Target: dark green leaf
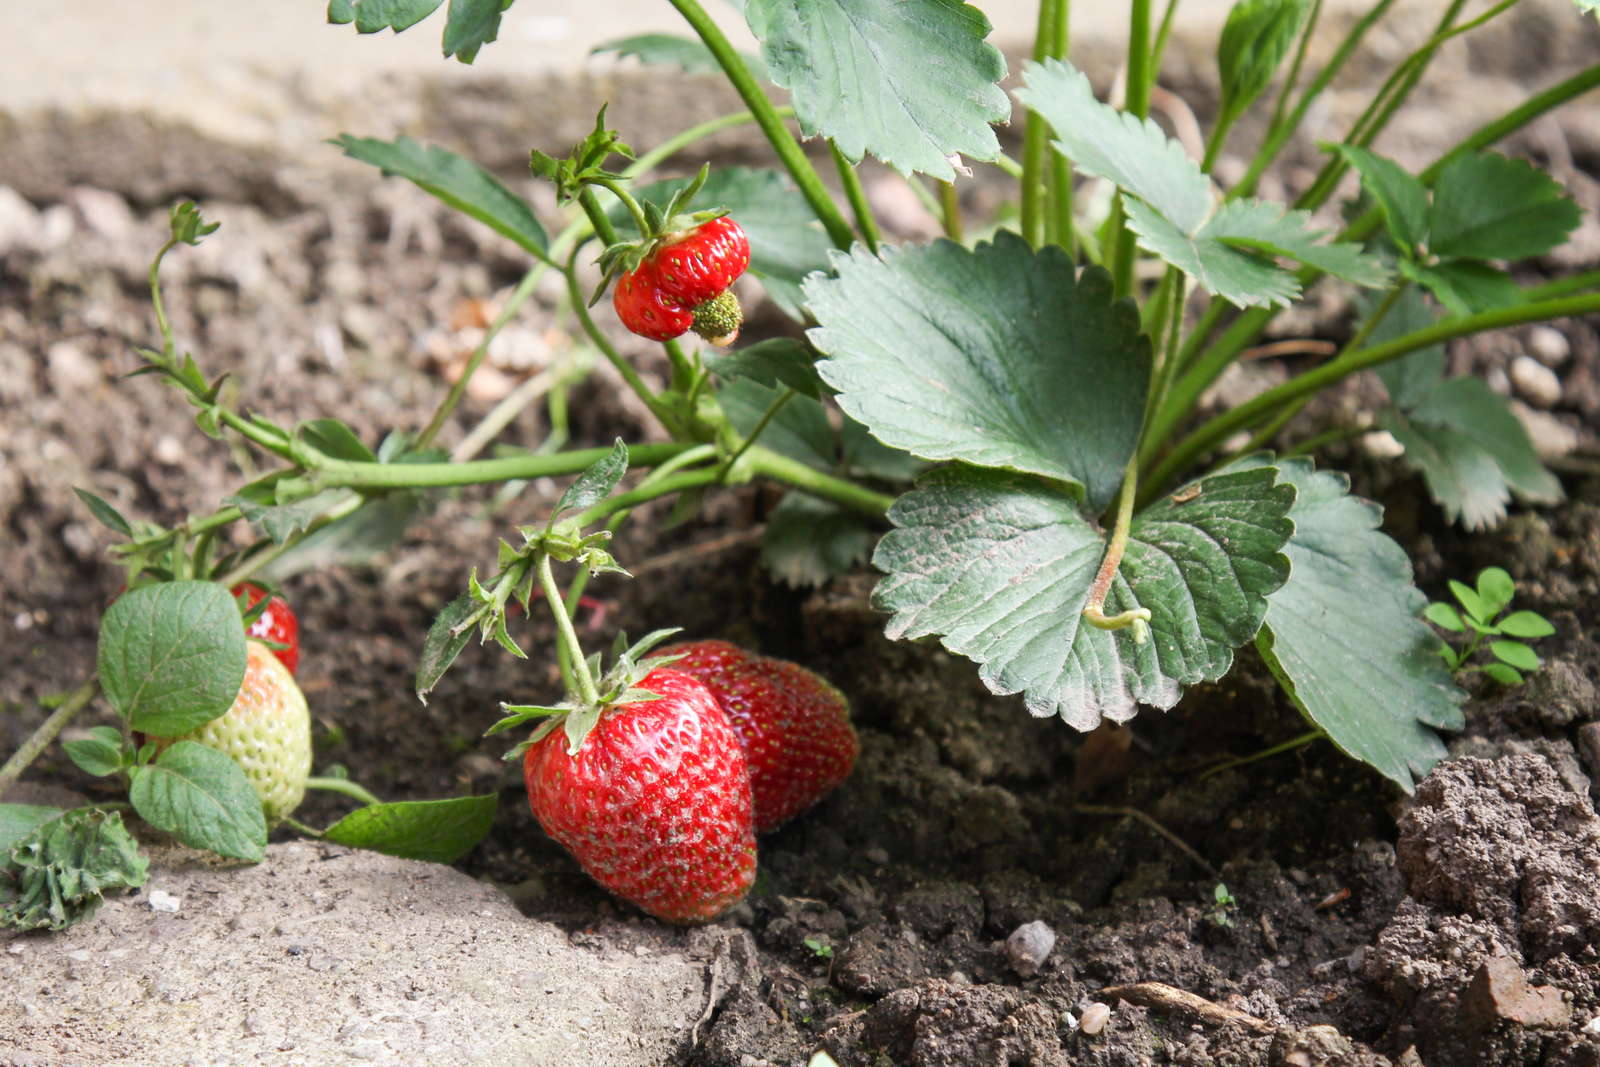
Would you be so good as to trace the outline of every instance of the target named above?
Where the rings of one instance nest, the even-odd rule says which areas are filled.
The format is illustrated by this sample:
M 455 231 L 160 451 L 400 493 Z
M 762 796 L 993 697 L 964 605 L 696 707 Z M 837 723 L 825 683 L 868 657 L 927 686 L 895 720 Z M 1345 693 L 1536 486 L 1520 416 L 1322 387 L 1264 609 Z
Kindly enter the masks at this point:
M 108 776 L 121 769 L 124 761 L 124 744 L 122 734 L 113 727 L 99 726 L 91 729 L 89 736 L 64 742 L 62 747 L 74 764 L 87 773 L 96 777 Z
M 761 553 L 761 562 L 771 574 L 784 584 L 795 587 L 817 586 L 837 575 L 848 572 L 866 560 L 875 540 L 875 533 L 861 516 L 797 491 L 790 491 L 768 515 Z
M 622 438 L 617 438 L 610 453 L 589 467 L 564 491 L 551 515 L 552 521 L 568 511 L 582 511 L 603 500 L 615 489 L 628 469 L 629 451 Z
M 836 466 L 838 453 L 837 435 L 822 405 L 809 397 L 792 394 L 762 431 L 758 441 L 767 448 L 821 470 L 830 471 Z M 747 436 L 755 430 L 763 416 L 784 394 L 783 390 L 767 388 L 750 379 L 737 379 L 718 391 L 718 400 L 731 425 L 741 434 Z
M 128 797 L 141 818 L 191 847 L 209 850 L 228 857 L 258 862 L 264 857 L 267 831 L 261 798 L 239 765 L 226 755 L 193 741 L 177 741 L 162 753 L 154 763 L 136 769 Z
M 1151 365 L 1150 348 L 1131 303 L 1113 301 L 1109 275 L 1094 267 L 1077 276 L 1068 257 L 1054 245 L 1035 252 L 1019 236 L 1001 231 L 994 242 L 969 250 L 945 240 L 923 247 L 886 247 L 880 257 L 864 251 L 834 257 L 837 278 L 811 278 L 804 291 L 820 326 L 810 332 L 811 342 L 829 358 L 817 365 L 822 378 L 840 392 L 839 405 L 883 442 L 930 460 L 958 459 L 973 464 L 1036 473 L 1083 487 L 1091 509 L 1101 510 L 1115 492 L 1140 428 Z
M 473 848 L 489 831 L 496 811 L 497 797 L 492 794 L 433 801 L 417 801 L 369 805 L 351 812 L 326 831 L 326 839 L 349 846 L 406 858 L 446 864 L 453 863 Z
M 418 492 L 395 491 L 366 500 L 354 512 L 307 535 L 265 569 L 263 575 L 279 582 L 296 573 L 325 570 L 332 567 L 366 563 L 400 542 L 411 524 L 431 509 L 429 498 Z
M 237 605 L 228 590 L 213 582 L 179 581 L 131 590 L 115 600 L 102 619 L 98 652 L 98 668 L 101 685 L 111 705 L 137 730 L 158 736 L 174 736 L 188 732 L 227 712 L 245 676 L 245 636 Z
M 1468 315 L 1521 303 L 1524 298 L 1522 290 L 1505 272 L 1482 262 L 1466 260 L 1457 260 L 1423 267 L 1402 263 L 1401 273 L 1423 285 L 1451 312 L 1458 315 Z
M 313 447 L 329 457 L 352 462 L 376 463 L 377 457 L 346 424 L 336 418 L 317 418 L 301 423 L 297 428 L 297 434 Z
M 354 21 L 358 32 L 366 35 L 389 28 L 399 33 L 425 18 L 438 8 L 442 0 L 330 0 L 327 17 L 329 23 L 346 24 Z
M 1266 88 L 1301 29 L 1310 6 L 1309 0 L 1238 0 L 1230 11 L 1220 37 L 1217 54 L 1222 95 L 1220 110 L 1229 120 L 1244 112 Z
M 416 695 L 425 703 L 427 697 L 472 637 L 473 627 L 466 624 L 479 609 L 477 602 L 470 595 L 463 595 L 450 602 L 435 619 L 426 636 L 414 680 Z
M 1413 585 L 1410 565 L 1403 550 L 1378 529 L 1382 511 L 1374 504 L 1348 495 L 1348 479 L 1336 473 L 1314 471 L 1305 460 L 1278 461 L 1279 477 L 1295 486 L 1299 494 L 1289 515 L 1296 529 L 1286 548 L 1292 566 L 1287 583 L 1269 597 L 1265 625 L 1256 642 L 1270 668 L 1296 704 L 1341 750 L 1367 763 L 1408 791 L 1446 753 L 1435 729 L 1459 729 L 1463 721 L 1459 706 L 1463 698 L 1437 653 L 1441 641 L 1419 617 L 1427 600 Z M 1258 465 L 1271 460 L 1255 457 L 1235 466 Z
M 601 43 L 591 50 L 591 54 L 615 53 L 620 57 L 635 57 L 645 65 L 675 65 L 688 73 L 721 73 L 722 69 L 708 48 L 698 40 L 673 35 L 652 33 L 630 36 Z M 740 57 L 755 77 L 763 81 L 770 80 L 765 65 L 758 56 L 740 52 Z
M 1437 344 L 1379 366 L 1377 372 L 1389 394 L 1392 403 L 1403 411 L 1413 408 L 1444 380 L 1446 369 L 1446 352 L 1443 344 Z M 1433 325 L 1439 317 L 1424 294 L 1414 287 L 1407 287 L 1385 316 L 1369 333 L 1368 343 L 1373 346 L 1385 343 Z M 1374 303 L 1368 300 L 1363 321 L 1374 312 Z
M 13 847 L 34 832 L 38 827 L 63 814 L 63 809 L 46 806 L 6 803 L 0 805 L 0 872 L 5 871 L 10 862 L 9 855 Z
M 473 62 L 481 46 L 496 40 L 503 12 L 511 6 L 513 0 L 450 0 L 446 26 L 443 38 L 443 53 L 445 57 L 455 56 L 461 63 L 468 64 Z
M 894 639 L 940 634 L 945 648 L 978 661 L 983 682 L 997 694 L 1021 692 L 1035 715 L 1057 714 L 1080 730 L 1133 717 L 1138 703 L 1171 708 L 1185 685 L 1222 676 L 1232 662 L 1233 648 L 1253 637 L 1266 609 L 1265 596 L 1284 581 L 1288 565 L 1280 550 L 1293 528 L 1285 516 L 1294 494 L 1267 470 L 1209 478 L 1179 498 L 1165 499 L 1136 518 L 1122 566 L 1104 606 L 1107 615 L 1142 607 L 1151 610 L 1150 637 L 1140 645 L 1129 628 L 1109 633 L 1084 623 L 1082 612 L 1106 546 L 1101 532 L 1080 514 L 1072 498 L 1033 478 L 954 465 L 933 470 L 890 509 L 895 528 L 881 540 L 872 562 L 887 573 L 874 595 L 878 605 L 894 613 L 885 630 Z
M 1367 149 L 1351 145 L 1341 144 L 1332 146 L 1360 173 L 1363 187 L 1376 203 L 1385 218 L 1390 234 L 1409 258 L 1427 241 L 1429 201 L 1426 188 L 1422 182 L 1391 160 Z
M 0 857 L 0 924 L 17 928 L 62 930 L 93 914 L 109 890 L 139 887 L 147 881 L 148 861 L 126 830 L 119 813 L 77 809 L 41 824 Z
M 381 168 L 384 172 L 405 178 L 450 206 L 483 223 L 540 259 L 546 258 L 547 236 L 527 203 L 474 163 L 446 149 L 423 145 L 403 135 L 393 142 L 358 138 L 345 134 L 335 142 L 351 157 Z
M 998 82 L 1006 75 L 1005 61 L 999 50 L 984 40 L 992 28 L 982 12 L 957 0 L 749 0 L 744 11 L 774 83 L 790 91 L 804 136 L 827 136 L 850 161 L 859 161 L 867 151 L 904 174 L 919 172 L 947 181 L 957 176 L 951 158 L 961 154 L 977 160 L 994 160 L 1001 150 L 990 124 L 1007 120 L 1011 106 Z
M 1503 662 L 1521 671 L 1530 672 L 1537 670 L 1540 665 L 1540 659 L 1530 647 L 1520 642 L 1500 640 L 1491 642 L 1489 647 L 1493 655 Z
M 1424 612 L 1425 617 L 1439 627 L 1454 632 L 1461 632 L 1465 630 L 1465 625 L 1457 611 L 1450 605 L 1441 602 L 1429 603 Z
M 708 354 L 702 358 L 706 368 L 723 379 L 750 378 L 765 386 L 774 387 L 781 384 L 813 399 L 821 399 L 822 385 L 814 366 L 816 354 L 807 344 L 797 339 L 780 337 L 770 339 L 732 351 Z
M 1445 166 L 1435 183 L 1431 221 L 1430 252 L 1443 257 L 1513 261 L 1543 254 L 1564 243 L 1581 220 L 1581 211 L 1555 180 L 1526 162 L 1491 153 L 1460 156 Z
M 133 537 L 133 531 L 127 520 L 110 504 L 100 497 L 86 490 L 74 487 L 73 491 L 88 508 L 97 520 L 109 528 L 125 537 Z
M 1517 611 L 1500 621 L 1499 626 L 1501 631 L 1513 637 L 1531 639 L 1546 637 L 1556 633 L 1554 626 L 1542 616 L 1532 611 Z
M 876 439 L 859 421 L 844 414 L 840 433 L 843 465 L 846 471 L 857 476 L 899 483 L 909 483 L 929 467 L 928 462 L 900 449 L 886 445 Z
M 301 531 L 308 529 L 314 521 L 334 507 L 350 497 L 352 491 L 340 489 L 327 489 L 312 495 L 281 504 L 262 501 L 259 496 L 246 496 L 244 492 L 225 499 L 225 503 L 236 506 L 247 521 L 275 543 L 282 544 Z

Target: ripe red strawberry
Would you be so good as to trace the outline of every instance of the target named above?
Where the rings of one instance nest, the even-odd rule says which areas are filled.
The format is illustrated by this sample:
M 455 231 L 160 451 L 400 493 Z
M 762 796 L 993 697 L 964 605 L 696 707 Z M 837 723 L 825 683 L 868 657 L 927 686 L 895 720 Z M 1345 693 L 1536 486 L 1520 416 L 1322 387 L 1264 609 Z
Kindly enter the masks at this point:
M 676 645 L 663 650 L 662 655 L 682 655 L 670 667 L 698 678 L 717 697 L 744 746 L 752 785 L 756 832 L 766 833 L 807 809 L 846 779 L 860 750 L 845 697 L 823 678 L 799 665 L 749 652 L 725 641 L 709 640 Z
M 261 798 L 269 825 L 292 813 L 304 797 L 312 761 L 309 711 L 304 697 L 287 668 L 264 643 L 247 639 L 247 669 L 240 689 L 230 709 L 222 716 L 181 737 L 155 740 L 163 749 L 177 740 L 193 740 L 230 756 L 239 764 Z
M 750 256 L 749 241 L 741 226 L 729 216 L 724 215 L 704 222 L 691 229 L 669 237 L 654 254 L 658 287 L 665 297 L 684 307 L 693 308 L 714 298 L 729 288 L 748 268 Z
M 297 618 L 283 597 L 272 595 L 261 613 L 249 626 L 246 631 L 248 637 L 285 646 L 272 650 L 292 674 L 296 671 L 300 650 Z M 233 596 L 244 598 L 244 610 L 248 611 L 269 594 L 261 585 L 248 581 L 233 587 Z
M 648 258 L 635 270 L 624 273 L 618 280 L 613 291 L 613 306 L 623 325 L 633 333 L 658 341 L 670 340 L 687 332 L 693 325 L 693 311 L 665 296 L 660 287 L 654 264 Z
M 586 872 L 607 889 L 668 923 L 706 922 L 740 901 L 752 885 L 757 867 L 750 786 L 740 742 L 711 692 L 689 675 L 669 668 L 653 670 L 635 684 L 658 695 L 657 699 L 610 705 L 571 756 L 562 730 L 548 732 L 525 751 L 524 772 L 531 810 L 548 834 L 572 853 Z

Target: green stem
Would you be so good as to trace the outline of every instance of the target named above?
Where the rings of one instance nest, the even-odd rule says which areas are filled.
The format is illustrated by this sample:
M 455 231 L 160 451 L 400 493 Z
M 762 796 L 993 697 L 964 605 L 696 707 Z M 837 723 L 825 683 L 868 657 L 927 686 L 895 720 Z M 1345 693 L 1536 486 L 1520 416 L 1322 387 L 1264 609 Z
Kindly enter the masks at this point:
M 1152 60 L 1150 64 L 1150 87 L 1153 88 L 1158 76 L 1164 58 L 1164 54 L 1175 22 L 1180 0 L 1168 0 L 1156 37 L 1152 50 Z
M 1020 228 L 1022 236 L 1035 248 L 1045 241 L 1044 198 L 1046 190 L 1046 154 L 1048 146 L 1048 124 L 1041 115 L 1029 108 L 1025 124 L 1021 182 Z M 1032 58 L 1036 64 L 1050 57 L 1059 0 L 1039 0 Z
M 57 736 L 61 731 L 94 697 L 99 691 L 97 676 L 91 675 L 88 679 L 71 692 L 43 723 L 29 736 L 0 769 L 0 799 L 4 796 L 27 768 Z
M 1236 431 L 1256 424 L 1281 408 L 1356 373 L 1402 357 L 1415 351 L 1476 333 L 1525 324 L 1600 312 L 1600 293 L 1593 293 L 1513 306 L 1450 319 L 1377 345 L 1352 351 L 1261 394 L 1200 426 L 1162 461 L 1146 479 L 1146 484 L 1158 489 Z
M 279 821 L 304 836 L 319 839 L 325 837 L 325 831 L 319 830 L 305 823 L 290 816 L 283 816 Z
M 619 243 L 620 238 L 618 234 L 600 203 L 592 187 L 586 186 L 581 189 L 578 198 L 579 205 L 589 220 L 595 234 L 606 247 Z M 642 237 L 648 231 L 642 225 L 640 231 Z M 572 260 L 570 258 L 567 271 L 570 276 Z M 572 254 L 576 255 L 577 247 Z
M 1314 435 L 1289 448 L 1284 449 L 1280 454 L 1282 458 L 1291 458 L 1299 456 L 1307 456 L 1334 442 L 1360 436 L 1369 431 L 1365 428 L 1346 426 L 1330 428 Z
M 1142 119 L 1148 116 L 1152 77 L 1150 65 L 1150 32 L 1151 0 L 1132 0 L 1131 4 L 1126 83 L 1126 112 Z M 1128 223 L 1119 192 L 1114 213 L 1117 220 L 1113 272 L 1116 297 L 1133 297 L 1135 293 L 1135 270 L 1137 262 L 1137 250 L 1135 234 Z
M 1230 769 L 1256 762 L 1289 751 L 1302 747 L 1325 737 L 1325 732 L 1320 729 L 1314 729 L 1246 756 L 1231 759 L 1209 769 L 1200 775 L 1200 781 Z
M 1527 300 L 1542 300 L 1579 293 L 1592 288 L 1600 287 L 1600 270 L 1593 270 L 1572 275 L 1523 290 L 1523 298 Z
M 744 462 L 753 475 L 773 478 L 818 498 L 829 501 L 866 516 L 878 519 L 885 517 L 895 498 L 823 472 L 758 444 L 751 448 Z
M 247 557 L 225 574 L 216 577 L 216 581 L 229 588 L 249 578 L 299 544 L 308 536 L 353 513 L 361 507 L 366 500 L 358 494 L 353 494 L 319 516 L 305 527 L 287 538 Z
M 1082 614 L 1089 623 L 1097 629 L 1113 631 L 1131 627 L 1134 644 L 1142 644 L 1148 639 L 1148 622 L 1152 614 L 1150 609 L 1142 607 L 1127 610 L 1108 617 L 1104 611 L 1104 604 L 1125 553 L 1130 534 L 1137 486 L 1138 469 L 1136 458 L 1130 458 L 1119 495 L 1117 515 L 1112 534 Z
M 816 171 L 806 157 L 798 141 L 779 117 L 777 110 L 716 23 L 696 0 L 670 0 L 712 54 L 766 136 L 774 151 L 787 170 L 835 245 L 847 251 L 853 242 L 853 233 L 847 220 L 831 198 Z
M 958 194 L 954 182 L 938 182 L 942 223 L 945 236 L 956 243 L 964 243 L 964 234 Z
M 587 303 L 579 286 L 575 265 L 578 248 L 575 248 L 567 263 L 564 273 L 566 280 L 571 308 L 590 341 L 608 360 L 625 382 L 662 424 L 675 434 L 678 430 L 671 411 L 644 382 L 632 365 L 621 355 L 595 323 L 589 312 Z
M 366 805 L 375 805 L 383 803 L 378 797 L 359 784 L 348 779 L 328 777 L 311 777 L 306 780 L 307 788 L 339 793 L 357 800 Z
M 727 114 L 699 124 L 674 135 L 640 156 L 623 170 L 623 174 L 631 178 L 647 172 L 667 159 L 704 138 L 734 127 L 756 121 L 754 116 L 749 110 Z M 781 118 L 793 117 L 793 109 L 789 107 L 778 107 L 773 110 Z
M 722 472 L 724 478 L 756 442 L 767 427 L 786 404 L 799 394 L 791 387 L 785 387 L 784 391 L 766 410 L 753 428 L 751 432 L 722 466 Z
M 1278 130 L 1283 123 L 1289 100 L 1300 78 L 1310 43 L 1319 24 L 1322 11 L 1322 0 L 1313 0 L 1311 8 L 1302 27 L 1294 56 L 1281 88 L 1277 95 L 1268 125 L 1269 134 Z
M 615 179 L 601 179 L 597 183 L 608 190 L 619 199 L 628 210 L 633 219 L 641 239 L 646 239 L 652 236 L 649 222 L 641 206 L 629 191 L 624 183 Z M 587 215 L 588 209 L 586 204 L 585 209 Z
M 704 468 L 672 475 L 640 485 L 629 491 L 611 496 L 580 513 L 571 520 L 580 529 L 607 519 L 619 512 L 632 509 L 644 503 L 666 496 L 718 484 L 722 475 L 720 468 Z
M 537 568 L 539 580 L 557 627 L 558 638 L 570 663 L 579 698 L 586 705 L 595 706 L 600 703 L 599 693 L 559 589 L 554 578 L 550 556 L 541 550 L 538 554 Z
M 458 463 L 391 464 L 327 460 L 314 473 L 320 486 L 365 489 L 436 488 L 564 475 L 578 473 L 609 454 L 611 449 L 606 447 L 577 450 L 546 455 L 530 454 Z M 691 443 L 669 442 L 630 446 L 630 463 L 634 466 L 653 466 L 695 445 Z
M 830 141 L 829 146 L 848 201 L 855 216 L 857 228 L 864 242 L 872 253 L 876 254 L 881 238 L 877 225 L 854 164 Z

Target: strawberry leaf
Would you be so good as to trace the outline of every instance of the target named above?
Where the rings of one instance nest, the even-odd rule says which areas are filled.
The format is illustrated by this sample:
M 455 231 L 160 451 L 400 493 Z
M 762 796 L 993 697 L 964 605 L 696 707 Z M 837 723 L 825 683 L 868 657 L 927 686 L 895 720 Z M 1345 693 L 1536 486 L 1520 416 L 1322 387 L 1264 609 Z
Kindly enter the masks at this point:
M 450 602 L 436 617 L 425 638 L 414 680 L 414 686 L 418 697 L 423 703 L 473 636 L 473 622 L 481 609 L 479 603 L 471 595 L 463 595 Z
M 691 74 L 705 73 L 720 74 L 722 69 L 708 48 L 701 41 L 669 34 L 651 33 L 620 38 L 600 43 L 591 49 L 590 55 L 614 53 L 620 58 L 635 57 L 644 65 L 674 65 Z M 763 62 L 754 54 L 740 52 L 739 56 L 757 79 L 767 81 L 770 77 Z
M 792 338 L 778 337 L 724 353 L 708 353 L 702 358 L 706 368 L 726 381 L 746 377 L 770 388 L 786 386 L 807 397 L 820 400 L 823 388 L 814 366 L 816 354 L 805 342 Z
M 566 512 L 584 510 L 606 498 L 617 486 L 628 469 L 629 453 L 626 445 L 621 438 L 617 438 L 610 452 L 585 470 L 563 493 L 551 514 L 550 525 L 554 525 L 555 520 Z
M 1086 76 L 1064 61 L 1050 60 L 1042 64 L 1029 64 L 1017 98 L 1051 122 L 1056 134 L 1055 145 L 1083 172 L 1110 180 L 1131 197 L 1125 201 L 1129 224 L 1143 247 L 1185 272 L 1206 290 L 1237 305 L 1286 305 L 1298 296 L 1301 287 L 1293 275 L 1265 257 L 1285 256 L 1365 286 L 1386 285 L 1389 273 L 1376 258 L 1351 245 L 1319 243 L 1324 235 L 1309 228 L 1309 214 L 1245 197 L 1217 207 L 1211 183 L 1193 159 L 1152 120 L 1139 118 L 1098 101 Z
M 882 442 L 926 459 L 959 461 L 1057 478 L 1085 494 L 1091 510 L 1100 511 L 1116 491 L 1140 428 L 1151 365 L 1150 347 L 1131 303 L 1113 300 L 1109 275 L 1095 267 L 1077 275 L 1070 260 L 1054 245 L 1035 251 L 1016 235 L 1005 231 L 971 251 L 944 239 L 931 245 L 833 256 L 837 277 L 808 279 L 804 292 L 819 324 L 808 336 L 828 358 L 817 365 L 823 380 L 839 391 L 838 404 Z
M 245 637 L 237 606 L 228 590 L 213 582 L 177 581 L 130 590 L 110 606 L 102 620 L 97 659 L 101 684 L 109 702 L 133 729 L 159 736 L 174 736 L 188 732 L 226 713 L 243 682 L 246 662 Z
M 1269 666 L 1293 701 L 1341 750 L 1371 766 L 1407 790 L 1446 753 L 1436 729 L 1459 729 L 1463 720 L 1459 705 L 1464 699 L 1437 653 L 1441 641 L 1419 617 L 1427 600 L 1412 583 L 1411 566 L 1402 549 L 1378 529 L 1382 511 L 1372 503 L 1348 495 L 1348 480 L 1338 473 L 1314 471 L 1308 460 L 1281 460 L 1275 465 L 1280 477 L 1300 493 L 1289 513 L 1295 530 L 1285 549 L 1292 566 L 1288 581 L 1268 598 L 1266 622 L 1256 643 Z M 1271 460 L 1253 456 L 1229 469 L 1257 468 Z
M 1216 56 L 1219 69 L 1222 97 L 1219 111 L 1230 121 L 1242 114 L 1267 87 L 1303 24 L 1310 7 L 1310 0 L 1238 0 L 1230 11 L 1220 36 Z
M 1422 182 L 1395 162 L 1368 149 L 1352 145 L 1338 144 L 1325 147 L 1338 151 L 1360 174 L 1363 188 L 1375 201 L 1384 217 L 1390 234 L 1408 259 L 1427 241 L 1429 201 L 1427 189 Z
M 497 795 L 488 794 L 433 801 L 416 801 L 374 804 L 355 810 L 327 829 L 323 837 L 340 844 L 406 858 L 445 864 L 454 863 L 486 836 L 492 824 L 497 805 Z
M 261 798 L 237 763 L 228 756 L 193 741 L 178 741 L 161 754 L 155 763 L 133 769 L 129 799 L 137 813 L 150 824 L 171 834 L 185 845 L 256 863 L 263 859 L 267 833 Z
M 1133 717 L 1140 703 L 1168 709 L 1178 700 L 1183 686 L 1220 677 L 1232 663 L 1233 649 L 1253 637 L 1266 611 L 1266 596 L 1284 582 L 1289 566 L 1280 551 L 1293 529 L 1286 517 L 1294 492 L 1266 470 L 1212 477 L 1144 511 L 1134 521 L 1125 557 L 1104 607 L 1108 615 L 1143 606 L 1151 611 L 1149 640 L 1137 644 L 1131 628 L 1110 632 L 1091 627 L 1081 616 L 1107 543 L 1101 532 L 1060 488 L 1017 474 L 954 465 L 932 471 L 890 509 L 895 528 L 881 540 L 872 562 L 887 573 L 875 592 L 876 603 L 894 614 L 885 630 L 894 639 L 940 634 L 945 648 L 978 661 L 984 683 L 998 694 L 1022 692 L 1033 715 L 1059 715 L 1078 730 Z
M 1524 299 L 1521 288 L 1503 271 L 1482 262 L 1467 260 L 1453 260 L 1430 266 L 1419 266 L 1404 261 L 1400 266 L 1400 273 L 1424 286 L 1451 312 L 1458 315 L 1468 315 L 1518 304 Z
M 343 134 L 334 142 L 349 156 L 380 168 L 387 174 L 405 178 L 446 204 L 483 223 L 513 241 L 538 259 L 546 259 L 547 235 L 527 203 L 476 164 L 446 149 L 421 144 L 404 135 L 391 142 Z
M 1555 180 L 1526 162 L 1491 153 L 1459 156 L 1444 167 L 1435 183 L 1431 217 L 1430 252 L 1442 257 L 1512 261 L 1540 255 L 1562 244 L 1581 221 L 1581 211 Z
M 837 434 L 823 407 L 817 400 L 801 395 L 792 395 L 766 424 L 758 439 L 762 446 L 821 470 L 832 471 L 836 465 L 839 448 Z M 718 391 L 718 401 L 732 426 L 746 438 L 758 427 L 767 411 L 783 396 L 783 390 L 765 387 L 752 379 L 737 379 Z
M 1011 107 L 998 83 L 1007 72 L 1001 52 L 985 40 L 992 27 L 980 10 L 956 0 L 748 0 L 744 12 L 774 83 L 790 91 L 804 136 L 825 135 L 853 163 L 869 152 L 903 174 L 921 172 L 948 182 L 957 175 L 951 159 L 958 154 L 985 161 L 996 159 L 1001 149 L 990 123 L 1007 121 Z
M 358 33 L 368 34 L 391 28 L 396 34 L 421 21 L 439 7 L 443 0 L 330 0 L 327 11 L 327 21 L 334 24 L 347 24 L 354 21 Z
M 0 872 L 5 869 L 11 849 L 31 834 L 39 827 L 63 814 L 63 809 L 47 806 L 6 803 L 0 805 Z
M 117 772 L 124 764 L 124 744 L 121 732 L 112 727 L 98 726 L 91 729 L 88 736 L 64 742 L 62 747 L 74 764 L 86 773 L 96 777 L 103 777 Z
M 447 20 L 442 42 L 443 56 L 455 56 L 463 65 L 473 62 L 481 46 L 496 41 L 503 11 L 510 7 L 514 0 L 449 0 Z
M 867 559 L 875 539 L 874 531 L 859 515 L 833 504 L 797 491 L 790 491 L 768 515 L 760 559 L 768 571 L 781 582 L 792 587 L 815 587 L 837 575 L 850 571 Z
M 76 808 L 49 818 L 0 851 L 0 924 L 19 929 L 64 929 L 96 912 L 108 890 L 141 887 L 147 879 L 148 861 L 124 826 L 119 813 Z M 0 815 L 0 826 L 13 821 Z M 0 808 L 24 807 L 6 804 Z
M 134 536 L 131 525 L 116 509 L 102 498 L 86 490 L 74 487 L 73 491 L 91 512 L 97 520 L 112 530 L 130 539 Z

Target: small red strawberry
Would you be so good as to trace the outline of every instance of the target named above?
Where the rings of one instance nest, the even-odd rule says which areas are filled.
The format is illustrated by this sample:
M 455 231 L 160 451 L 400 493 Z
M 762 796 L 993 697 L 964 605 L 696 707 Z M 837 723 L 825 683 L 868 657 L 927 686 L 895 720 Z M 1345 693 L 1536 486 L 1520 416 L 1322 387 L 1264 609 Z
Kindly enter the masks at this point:
M 657 698 L 608 705 L 571 755 L 568 735 L 558 728 L 536 739 L 524 754 L 524 772 L 531 810 L 547 833 L 571 852 L 585 871 L 605 888 L 659 918 L 675 924 L 708 921 L 743 899 L 753 882 L 757 864 L 749 778 L 740 741 L 713 695 L 693 677 L 669 668 L 659 668 L 633 683 Z
M 724 292 L 747 270 L 750 258 L 749 241 L 742 227 L 729 216 L 724 215 L 701 223 L 691 229 L 668 236 L 652 257 L 656 267 L 658 287 L 665 297 L 684 307 L 692 309 Z
M 272 650 L 292 674 L 296 671 L 300 652 L 298 624 L 295 614 L 282 597 L 272 594 L 265 607 L 246 629 L 247 637 L 283 646 Z M 248 611 L 270 594 L 257 583 L 247 581 L 234 587 L 232 593 L 237 598 L 243 598 L 243 610 Z
M 613 291 L 613 306 L 621 322 L 631 332 L 655 341 L 667 341 L 686 333 L 693 325 L 693 313 L 675 301 L 669 300 L 661 290 L 653 263 L 646 259 L 634 270 L 625 273 L 619 278 Z
M 260 796 L 268 823 L 274 823 L 293 812 L 304 796 L 312 762 L 310 719 L 307 702 L 288 670 L 265 644 L 247 639 L 247 668 L 241 687 L 228 712 L 181 737 L 154 739 L 162 749 L 178 740 L 196 741 L 231 757 L 238 763 Z
M 664 648 L 661 655 L 681 655 L 670 667 L 698 678 L 717 697 L 745 748 L 753 794 L 756 832 L 766 833 L 807 809 L 846 779 L 860 750 L 845 697 L 823 678 L 799 665 L 749 652 L 723 640 L 706 640 Z

